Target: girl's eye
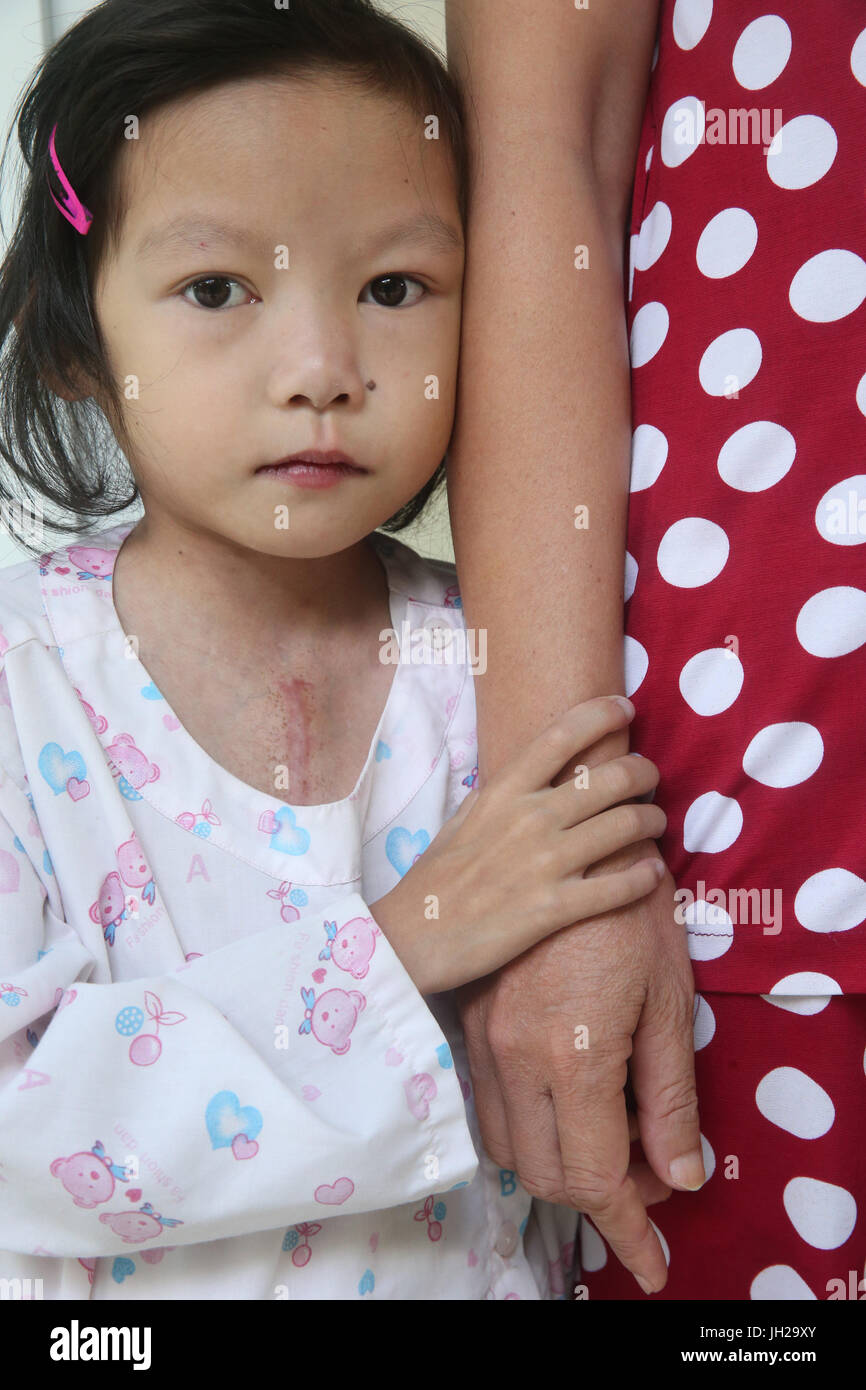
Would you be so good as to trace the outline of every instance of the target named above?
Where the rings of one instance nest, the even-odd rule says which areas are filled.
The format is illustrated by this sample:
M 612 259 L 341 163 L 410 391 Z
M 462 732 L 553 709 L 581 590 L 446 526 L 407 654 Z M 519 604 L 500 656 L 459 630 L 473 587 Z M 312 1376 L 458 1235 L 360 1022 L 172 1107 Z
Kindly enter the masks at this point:
M 249 293 L 239 282 L 224 276 L 209 276 L 200 278 L 186 286 L 182 292 L 182 297 L 186 297 L 189 291 L 195 292 L 197 297 L 193 302 L 199 307 L 212 310 L 218 310 L 227 307 L 237 307 L 237 303 L 227 305 L 224 286 L 235 286 L 249 297 Z
M 387 274 L 375 278 L 367 285 L 362 293 L 361 302 L 371 302 L 365 298 L 368 290 L 372 296 L 372 301 L 383 307 L 409 307 L 417 303 L 426 292 L 426 288 L 420 281 L 409 276 L 397 274 Z

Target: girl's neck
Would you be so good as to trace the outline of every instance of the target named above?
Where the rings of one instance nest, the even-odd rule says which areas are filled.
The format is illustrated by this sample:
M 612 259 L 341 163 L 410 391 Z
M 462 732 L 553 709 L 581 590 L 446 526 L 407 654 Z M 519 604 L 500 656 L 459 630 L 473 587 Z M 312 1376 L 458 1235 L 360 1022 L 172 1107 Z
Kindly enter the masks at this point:
M 300 646 L 315 649 L 364 628 L 390 626 L 387 576 L 371 542 L 365 538 L 336 554 L 315 558 L 285 558 L 254 551 L 209 531 L 161 520 L 156 527 L 143 518 L 123 542 L 114 571 L 114 600 L 124 631 L 135 632 L 135 614 L 144 600 L 173 634 L 217 632 L 237 650 L 266 650 L 272 658 L 293 652 Z

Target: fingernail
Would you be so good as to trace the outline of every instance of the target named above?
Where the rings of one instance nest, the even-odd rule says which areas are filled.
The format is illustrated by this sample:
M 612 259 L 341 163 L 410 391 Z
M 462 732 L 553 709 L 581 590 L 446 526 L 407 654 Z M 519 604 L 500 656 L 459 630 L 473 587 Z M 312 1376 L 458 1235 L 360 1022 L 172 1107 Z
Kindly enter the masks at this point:
M 706 1178 L 701 1151 L 695 1150 L 688 1154 L 680 1156 L 671 1162 L 669 1168 L 670 1175 L 674 1183 L 679 1187 L 692 1191 L 696 1191 L 704 1185 Z
M 647 1294 L 651 1294 L 655 1291 L 652 1285 L 640 1275 L 635 1275 L 636 1280 L 642 1289 Z
M 635 713 L 635 708 L 631 701 L 624 697 L 617 695 L 612 697 L 625 711 L 630 716 Z

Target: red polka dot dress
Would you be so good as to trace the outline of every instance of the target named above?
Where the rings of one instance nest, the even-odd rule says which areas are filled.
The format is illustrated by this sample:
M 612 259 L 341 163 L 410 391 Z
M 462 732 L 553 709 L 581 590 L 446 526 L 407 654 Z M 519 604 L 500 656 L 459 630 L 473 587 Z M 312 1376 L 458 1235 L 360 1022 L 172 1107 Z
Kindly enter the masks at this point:
M 633 746 L 657 761 L 663 775 L 656 797 L 670 817 L 662 848 L 674 875 L 696 980 L 695 1047 L 707 1183 L 698 1194 L 678 1194 L 649 1209 L 670 1262 L 664 1298 L 744 1300 L 856 1298 L 866 1259 L 866 835 L 866 6 L 862 0 L 661 0 L 657 55 L 644 119 L 633 198 L 628 316 L 634 405 L 627 569 L 626 686 L 637 707 Z M 589 1222 L 581 1219 L 582 1278 L 591 1298 L 644 1298 Z

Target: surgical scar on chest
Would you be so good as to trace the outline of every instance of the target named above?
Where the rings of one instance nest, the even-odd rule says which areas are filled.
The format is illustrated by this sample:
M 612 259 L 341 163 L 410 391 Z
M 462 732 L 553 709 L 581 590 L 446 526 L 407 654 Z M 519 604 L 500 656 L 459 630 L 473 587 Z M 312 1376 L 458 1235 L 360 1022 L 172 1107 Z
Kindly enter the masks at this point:
M 317 706 L 313 684 L 298 677 L 288 679 L 278 679 L 268 698 L 268 732 L 274 738 L 275 750 L 273 754 L 274 767 L 281 765 L 288 769 L 288 785 L 284 799 L 297 804 L 312 795 L 311 762 L 313 751 L 312 728 Z

